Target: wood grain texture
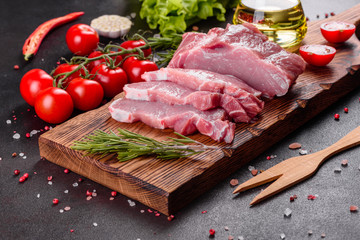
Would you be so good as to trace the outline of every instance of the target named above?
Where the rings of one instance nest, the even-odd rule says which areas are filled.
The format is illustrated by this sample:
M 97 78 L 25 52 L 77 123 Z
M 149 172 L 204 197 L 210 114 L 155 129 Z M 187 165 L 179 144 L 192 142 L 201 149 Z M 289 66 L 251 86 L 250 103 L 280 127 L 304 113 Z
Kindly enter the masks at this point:
M 267 102 L 257 121 L 251 124 L 237 124 L 235 137 L 232 144 L 218 143 L 207 137 L 200 134 L 195 134 L 190 137 L 205 144 L 219 146 L 224 150 L 208 151 L 190 158 L 166 161 L 152 158 L 142 158 L 123 163 L 117 162 L 115 156 L 108 156 L 101 158 L 90 156 L 86 156 L 81 152 L 69 149 L 73 141 L 78 140 L 96 129 L 100 129 L 105 131 L 123 128 L 160 140 L 175 136 L 172 130 L 158 130 L 141 123 L 130 124 L 120 123 L 112 119 L 108 110 L 109 103 L 95 110 L 87 112 L 77 116 L 41 135 L 39 139 L 40 155 L 50 161 L 73 171 L 83 176 L 121 193 L 167 215 L 174 213 L 187 204 L 257 156 L 343 96 L 360 85 L 359 77 L 360 51 L 359 41 L 354 35 L 347 43 L 339 45 L 333 45 L 338 51 L 333 61 L 327 67 L 313 67 L 308 65 L 306 70 L 297 80 L 287 95 Z M 323 21 L 308 23 L 308 32 L 303 42 L 305 44 L 328 44 L 322 37 L 319 29 L 320 23 L 331 20 L 327 19 Z M 354 23 L 359 21 L 360 4 L 353 8 L 332 18 Z

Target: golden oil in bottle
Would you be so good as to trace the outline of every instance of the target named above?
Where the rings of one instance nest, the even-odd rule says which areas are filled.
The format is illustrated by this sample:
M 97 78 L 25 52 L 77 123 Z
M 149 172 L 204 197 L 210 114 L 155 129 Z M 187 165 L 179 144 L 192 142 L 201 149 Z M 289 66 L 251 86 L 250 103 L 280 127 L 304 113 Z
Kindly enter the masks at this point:
M 269 40 L 275 42 L 284 48 L 290 51 L 296 51 L 305 36 L 307 29 L 306 19 L 300 0 L 240 0 L 234 14 L 233 23 L 236 24 L 241 24 L 245 22 L 252 23 L 263 33 L 268 36 Z

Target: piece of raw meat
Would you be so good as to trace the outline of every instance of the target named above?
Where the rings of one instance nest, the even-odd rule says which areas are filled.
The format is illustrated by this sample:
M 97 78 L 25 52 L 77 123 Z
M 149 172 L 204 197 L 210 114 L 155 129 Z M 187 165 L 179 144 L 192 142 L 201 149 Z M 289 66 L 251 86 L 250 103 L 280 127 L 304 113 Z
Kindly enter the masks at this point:
M 251 24 L 229 25 L 224 29 L 216 28 L 209 31 L 206 37 L 202 33 L 200 37 L 195 37 L 196 33 L 188 34 L 184 34 L 181 46 L 175 53 L 168 67 L 173 68 L 200 69 L 207 70 L 227 75 L 232 75 L 244 81 L 249 85 L 258 90 L 265 96 L 271 98 L 275 96 L 282 96 L 286 94 L 292 84 L 296 79 L 305 69 L 305 63 L 301 57 L 295 54 L 288 52 L 275 43 L 268 41 L 267 37 L 263 34 Z
M 210 91 L 199 91 L 190 89 L 169 81 L 154 81 L 150 82 L 143 82 L 128 84 L 124 86 L 125 98 L 134 100 L 153 101 L 151 102 L 159 101 L 171 105 L 191 105 L 200 110 L 209 110 L 218 107 L 222 107 L 235 122 L 250 122 L 253 116 L 250 116 L 244 109 L 240 101 L 233 97 L 225 94 L 209 92 Z
M 207 110 L 215 108 L 220 106 L 221 94 L 207 91 L 195 91 L 172 82 L 164 81 L 159 81 L 157 82 L 140 82 L 136 83 L 128 84 L 124 86 L 125 97 L 128 99 L 148 101 L 152 101 L 153 102 L 158 101 L 166 103 L 170 105 L 191 105 L 200 110 Z
M 247 84 L 235 77 L 212 72 L 204 70 L 192 69 L 170 68 L 162 68 L 157 71 L 146 72 L 141 77 L 146 81 L 170 81 L 189 88 L 200 91 L 208 91 L 222 93 L 236 98 L 248 114 L 251 119 L 258 114 L 264 107 L 264 102 L 257 98 L 261 93 L 247 85 Z
M 200 111 L 189 105 L 170 105 L 159 102 L 151 102 L 126 99 L 124 98 L 116 100 L 109 106 L 109 110 L 113 119 L 121 122 L 130 123 L 140 121 L 152 127 L 160 129 L 170 128 L 181 134 L 186 135 L 191 134 L 197 131 L 212 138 L 216 141 L 224 141 L 227 143 L 231 143 L 234 137 L 235 131 L 235 124 L 226 120 L 227 115 L 223 109 L 219 108 L 206 111 Z

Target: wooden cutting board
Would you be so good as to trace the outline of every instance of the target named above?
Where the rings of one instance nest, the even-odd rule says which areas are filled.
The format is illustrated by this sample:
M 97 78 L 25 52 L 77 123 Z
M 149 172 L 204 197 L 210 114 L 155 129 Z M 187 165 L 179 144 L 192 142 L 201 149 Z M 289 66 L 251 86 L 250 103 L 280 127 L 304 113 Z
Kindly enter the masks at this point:
M 252 124 L 237 124 L 235 137 L 232 144 L 217 143 L 209 138 L 200 134 L 195 134 L 190 137 L 205 144 L 219 146 L 222 150 L 208 151 L 187 159 L 161 160 L 153 158 L 145 158 L 137 159 L 123 163 L 119 163 L 114 155 L 101 158 L 94 156 L 84 156 L 83 152 L 75 151 L 70 148 L 74 140 L 78 140 L 97 129 L 108 131 L 110 129 L 114 131 L 118 128 L 123 128 L 160 140 L 175 136 L 172 130 L 158 130 L 147 126 L 141 123 L 130 124 L 120 123 L 111 118 L 107 104 L 95 110 L 87 112 L 77 116 L 41 135 L 39 139 L 40 155 L 48 160 L 142 203 L 167 215 L 173 214 L 181 208 L 244 165 L 346 94 L 360 85 L 360 64 L 360 43 L 355 35 L 344 44 L 332 45 L 337 48 L 337 53 L 333 61 L 327 67 L 319 67 L 307 66 L 306 70 L 298 79 L 286 96 L 266 102 L 265 107 L 260 115 L 259 120 Z M 308 23 L 308 31 L 303 44 L 329 44 L 323 38 L 320 32 L 320 24 L 331 20 L 326 20 Z M 331 19 L 345 21 L 359 25 L 360 4 L 351 9 L 333 17 Z M 356 33 L 360 36 L 360 27 Z

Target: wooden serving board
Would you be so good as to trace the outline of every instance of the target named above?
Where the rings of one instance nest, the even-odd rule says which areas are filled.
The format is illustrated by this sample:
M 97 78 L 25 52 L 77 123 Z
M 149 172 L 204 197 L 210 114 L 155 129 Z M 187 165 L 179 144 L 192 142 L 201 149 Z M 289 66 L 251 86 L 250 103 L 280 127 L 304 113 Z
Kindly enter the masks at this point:
M 160 140 L 175 136 L 172 130 L 158 130 L 141 123 L 127 124 L 118 122 L 112 119 L 108 110 L 108 104 L 96 109 L 77 116 L 41 135 L 39 141 L 40 155 L 46 159 L 125 195 L 167 215 L 174 213 L 184 206 L 257 156 L 343 96 L 360 85 L 360 64 L 360 46 L 359 41 L 355 35 L 344 44 L 332 45 L 337 48 L 337 53 L 333 61 L 327 67 L 314 67 L 308 65 L 306 70 L 298 79 L 286 96 L 266 102 L 265 107 L 259 116 L 259 120 L 252 124 L 237 124 L 235 137 L 232 144 L 217 143 L 209 138 L 200 134 L 195 134 L 190 137 L 205 144 L 219 146 L 221 150 L 204 152 L 191 158 L 168 160 L 161 160 L 153 158 L 143 158 L 121 163 L 117 162 L 116 158 L 113 154 L 102 158 L 94 156 L 84 156 L 83 152 L 75 151 L 70 148 L 74 140 L 78 140 L 97 129 L 108 131 L 123 128 Z M 329 44 L 323 38 L 320 32 L 320 24 L 326 21 L 339 20 L 359 24 L 360 4 L 330 19 L 308 23 L 308 31 L 303 44 Z

